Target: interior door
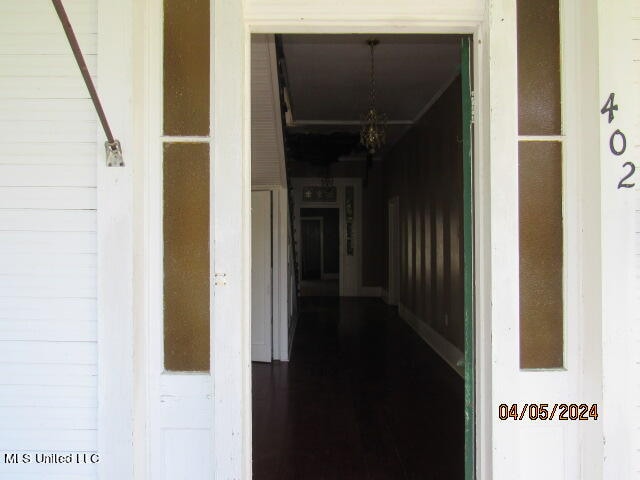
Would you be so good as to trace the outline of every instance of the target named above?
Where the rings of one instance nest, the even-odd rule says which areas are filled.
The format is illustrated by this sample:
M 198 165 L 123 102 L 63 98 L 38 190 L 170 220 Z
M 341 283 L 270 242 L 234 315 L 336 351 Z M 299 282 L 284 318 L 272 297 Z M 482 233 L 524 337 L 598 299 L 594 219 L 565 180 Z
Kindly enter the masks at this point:
M 252 191 L 252 292 L 252 316 L 251 325 L 252 361 L 271 362 L 272 358 L 272 290 L 271 257 L 272 248 L 271 241 L 271 191 Z
M 321 224 L 320 220 L 301 219 L 302 249 L 302 280 L 320 279 L 322 274 L 322 251 Z

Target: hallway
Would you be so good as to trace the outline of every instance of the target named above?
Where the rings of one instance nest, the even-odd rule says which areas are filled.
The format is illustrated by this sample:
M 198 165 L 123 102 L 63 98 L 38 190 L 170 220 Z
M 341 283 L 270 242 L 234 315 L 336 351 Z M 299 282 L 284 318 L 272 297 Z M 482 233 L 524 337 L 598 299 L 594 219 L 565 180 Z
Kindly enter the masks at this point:
M 464 452 L 463 381 L 398 317 L 396 309 L 374 298 L 305 297 L 301 299 L 301 310 L 290 363 L 253 364 L 253 473 L 256 480 L 285 479 L 462 479 L 464 471 Z

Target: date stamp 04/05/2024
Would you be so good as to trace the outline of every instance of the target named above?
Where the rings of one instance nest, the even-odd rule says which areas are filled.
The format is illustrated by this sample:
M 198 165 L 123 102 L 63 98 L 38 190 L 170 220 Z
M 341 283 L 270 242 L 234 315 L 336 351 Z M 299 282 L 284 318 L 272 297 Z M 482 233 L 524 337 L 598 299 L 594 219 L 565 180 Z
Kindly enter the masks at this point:
M 551 421 L 555 420 L 566 421 L 585 421 L 598 419 L 598 404 L 572 403 L 556 403 L 552 404 L 542 403 L 525 403 L 521 405 L 516 403 L 510 404 L 501 403 L 498 407 L 498 418 L 501 420 L 508 420 L 519 421 L 528 420 Z

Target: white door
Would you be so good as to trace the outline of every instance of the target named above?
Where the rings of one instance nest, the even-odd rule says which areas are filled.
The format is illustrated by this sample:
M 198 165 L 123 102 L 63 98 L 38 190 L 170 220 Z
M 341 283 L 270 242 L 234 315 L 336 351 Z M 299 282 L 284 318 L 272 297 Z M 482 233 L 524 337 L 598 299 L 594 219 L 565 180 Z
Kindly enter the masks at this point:
M 271 191 L 252 191 L 252 270 L 251 274 L 252 282 L 252 311 L 251 330 L 252 352 L 251 357 L 252 361 L 271 362 L 272 358 L 272 296 L 271 291 L 272 287 L 271 262 Z

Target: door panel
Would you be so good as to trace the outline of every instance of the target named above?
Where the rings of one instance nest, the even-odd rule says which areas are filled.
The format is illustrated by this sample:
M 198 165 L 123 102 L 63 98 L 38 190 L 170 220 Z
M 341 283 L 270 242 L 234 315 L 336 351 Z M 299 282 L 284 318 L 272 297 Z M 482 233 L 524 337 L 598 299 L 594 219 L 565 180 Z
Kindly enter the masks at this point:
M 252 196 L 252 305 L 251 337 L 252 347 L 252 361 L 271 362 L 272 358 L 272 296 L 271 253 L 271 191 L 253 191 Z

